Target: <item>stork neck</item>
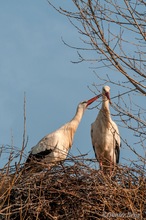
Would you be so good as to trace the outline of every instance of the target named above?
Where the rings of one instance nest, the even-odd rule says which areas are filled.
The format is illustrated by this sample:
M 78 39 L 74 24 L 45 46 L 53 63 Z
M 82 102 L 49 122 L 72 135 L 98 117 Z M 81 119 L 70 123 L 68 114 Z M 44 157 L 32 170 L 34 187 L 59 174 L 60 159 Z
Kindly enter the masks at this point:
M 72 123 L 74 127 L 74 129 L 78 129 L 77 128 L 81 120 L 84 113 L 84 109 L 82 108 L 80 108 L 78 107 L 75 115 L 71 121 L 71 125 Z
M 102 107 L 103 108 L 107 108 L 105 109 L 109 110 L 109 100 L 103 98 Z
M 104 115 L 105 115 L 105 119 L 110 120 L 111 119 L 110 114 L 109 104 L 109 100 L 103 98 L 102 107 L 102 109 L 101 109 Z
M 67 134 L 67 135 L 69 143 L 69 147 L 73 146 L 72 145 L 73 140 L 74 136 L 75 133 L 81 120 L 84 113 L 84 109 L 83 108 L 79 108 L 78 106 L 75 116 L 71 119 L 73 120 L 70 121 L 62 127 L 63 131 L 68 133 Z

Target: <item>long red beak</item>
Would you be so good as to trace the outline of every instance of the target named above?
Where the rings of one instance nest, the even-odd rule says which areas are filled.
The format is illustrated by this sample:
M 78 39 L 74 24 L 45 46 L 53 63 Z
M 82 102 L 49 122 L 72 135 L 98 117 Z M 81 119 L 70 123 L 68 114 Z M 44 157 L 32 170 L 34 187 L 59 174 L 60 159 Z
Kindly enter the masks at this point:
M 103 95 L 101 94 L 98 95 L 92 98 L 87 101 L 87 106 L 89 106 L 91 104 L 100 97 Z
M 108 93 L 107 91 L 105 94 L 108 99 L 111 105 L 110 95 L 109 91 Z

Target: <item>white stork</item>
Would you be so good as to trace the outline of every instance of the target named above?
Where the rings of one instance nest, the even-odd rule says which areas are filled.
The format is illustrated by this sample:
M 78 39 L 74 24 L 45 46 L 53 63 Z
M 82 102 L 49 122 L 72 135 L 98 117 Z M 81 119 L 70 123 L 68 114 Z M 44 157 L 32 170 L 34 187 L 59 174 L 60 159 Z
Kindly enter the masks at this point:
M 37 145 L 32 148 L 30 153 L 26 161 L 26 165 L 28 165 L 32 162 L 42 162 L 49 165 L 50 164 L 54 164 L 57 162 L 65 160 L 72 145 L 74 136 L 75 133 L 81 120 L 85 110 L 88 106 L 101 96 L 101 95 L 92 98 L 87 101 L 82 102 L 78 105 L 76 113 L 72 120 L 67 123 L 61 127 L 57 130 L 47 135 L 39 141 Z
M 110 170 L 110 174 L 112 168 L 115 164 L 119 163 L 120 147 L 120 136 L 118 128 L 116 124 L 111 118 L 109 107 L 110 97 L 110 87 L 108 86 L 104 86 L 102 90 L 102 106 L 94 123 L 91 124 L 91 135 L 92 143 L 96 158 L 99 163 L 101 169 L 106 173 L 106 171 Z

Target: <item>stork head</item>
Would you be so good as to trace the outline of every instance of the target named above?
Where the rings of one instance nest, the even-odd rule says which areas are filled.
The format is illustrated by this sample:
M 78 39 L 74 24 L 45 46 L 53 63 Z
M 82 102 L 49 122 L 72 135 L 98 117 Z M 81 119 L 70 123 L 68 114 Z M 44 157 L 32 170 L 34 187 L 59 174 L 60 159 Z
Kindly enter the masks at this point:
M 97 95 L 94 97 L 86 101 L 84 101 L 79 104 L 79 107 L 81 107 L 85 109 L 96 100 L 103 95 L 100 94 L 98 95 Z
M 111 104 L 110 97 L 110 87 L 108 86 L 104 86 L 102 90 L 103 99 L 106 101 L 106 100 L 110 100 L 109 101 Z

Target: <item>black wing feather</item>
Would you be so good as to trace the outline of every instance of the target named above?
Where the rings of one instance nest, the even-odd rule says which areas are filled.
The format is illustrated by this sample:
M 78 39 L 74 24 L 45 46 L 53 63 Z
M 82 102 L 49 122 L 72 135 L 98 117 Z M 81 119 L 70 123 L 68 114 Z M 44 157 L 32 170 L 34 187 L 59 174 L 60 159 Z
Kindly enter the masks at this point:
M 120 147 L 117 141 L 116 142 L 115 152 L 116 158 L 116 163 L 119 163 L 120 155 Z
M 33 160 L 37 160 L 35 159 L 40 160 L 44 158 L 48 155 L 54 150 L 52 149 L 48 149 L 50 150 L 46 149 L 45 151 L 40 152 L 36 154 L 32 154 L 31 152 L 26 161 L 26 163 L 28 163 Z

